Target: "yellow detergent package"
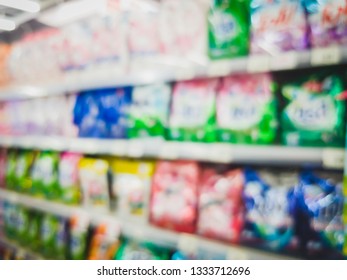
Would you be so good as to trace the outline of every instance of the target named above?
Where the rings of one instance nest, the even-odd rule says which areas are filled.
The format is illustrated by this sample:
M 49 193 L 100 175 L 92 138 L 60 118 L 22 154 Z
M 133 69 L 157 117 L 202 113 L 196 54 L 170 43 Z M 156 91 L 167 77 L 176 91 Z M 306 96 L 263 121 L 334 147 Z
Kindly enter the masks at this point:
M 147 217 L 151 181 L 154 171 L 154 162 L 150 161 L 141 161 L 121 159 L 115 159 L 112 163 L 113 182 L 112 187 L 112 195 L 116 198 L 117 210 L 120 215 L 127 216 L 132 216 Z
M 110 199 L 109 194 L 109 181 L 108 177 L 109 171 L 109 164 L 107 160 L 96 158 L 82 158 L 79 163 L 79 178 L 83 195 L 83 204 L 87 207 L 95 209 L 103 210 L 107 211 L 109 208 L 109 203 Z

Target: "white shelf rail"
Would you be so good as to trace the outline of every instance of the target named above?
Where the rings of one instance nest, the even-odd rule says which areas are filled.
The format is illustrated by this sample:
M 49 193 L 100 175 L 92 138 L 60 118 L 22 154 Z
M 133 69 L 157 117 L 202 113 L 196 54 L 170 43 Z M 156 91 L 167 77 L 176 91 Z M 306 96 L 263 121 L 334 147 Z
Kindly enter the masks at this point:
M 137 158 L 150 158 L 176 160 L 181 159 L 202 161 L 220 163 L 247 163 L 306 165 L 322 166 L 326 168 L 341 169 L 344 167 L 344 160 L 345 150 L 341 148 L 323 148 L 295 147 L 271 145 L 236 145 L 225 143 L 203 143 L 164 141 L 156 139 L 132 140 L 106 139 L 72 138 L 37 136 L 0 136 L 0 146 L 7 148 L 16 148 L 46 150 L 59 151 L 69 151 L 90 154 L 110 155 Z

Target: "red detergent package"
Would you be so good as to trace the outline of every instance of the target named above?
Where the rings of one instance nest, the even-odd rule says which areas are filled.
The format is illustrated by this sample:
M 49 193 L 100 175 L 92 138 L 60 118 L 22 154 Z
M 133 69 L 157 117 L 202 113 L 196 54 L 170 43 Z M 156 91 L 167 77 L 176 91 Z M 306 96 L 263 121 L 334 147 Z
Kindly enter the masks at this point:
M 240 238 L 241 231 L 244 223 L 244 215 L 242 199 L 242 191 L 244 183 L 244 177 L 241 169 L 237 169 L 222 173 L 217 171 L 216 169 L 206 168 L 202 173 L 199 198 L 199 216 L 197 226 L 197 230 L 198 234 L 211 238 L 234 243 L 238 243 Z
M 181 161 L 176 162 L 164 161 L 157 162 L 157 164 L 152 183 L 152 193 L 150 211 L 150 217 L 151 223 L 157 226 L 181 232 L 191 233 L 195 233 L 197 214 L 198 192 L 199 168 L 197 162 Z

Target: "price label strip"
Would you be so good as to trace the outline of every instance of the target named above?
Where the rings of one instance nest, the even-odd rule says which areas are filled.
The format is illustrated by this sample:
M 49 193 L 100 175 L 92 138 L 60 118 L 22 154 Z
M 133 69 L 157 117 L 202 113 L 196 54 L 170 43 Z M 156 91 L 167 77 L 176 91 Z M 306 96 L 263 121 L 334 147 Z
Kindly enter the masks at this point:
M 339 47 L 337 46 L 332 46 L 330 47 L 313 49 L 311 53 L 311 64 L 315 66 L 316 65 L 325 65 L 336 64 L 340 62 L 341 60 L 341 51 Z
M 249 57 L 247 67 L 248 72 L 252 73 L 263 72 L 268 72 L 270 69 L 270 57 L 266 55 L 258 55 Z
M 341 169 L 344 167 L 345 155 L 345 151 L 342 149 L 326 148 L 328 149 L 324 149 L 322 155 L 322 162 L 324 167 L 330 168 L 334 168 Z
M 284 53 L 278 56 L 275 56 L 271 57 L 271 70 L 287 70 L 294 69 L 297 67 L 298 63 L 298 54 L 295 52 L 287 52 L 289 53 Z

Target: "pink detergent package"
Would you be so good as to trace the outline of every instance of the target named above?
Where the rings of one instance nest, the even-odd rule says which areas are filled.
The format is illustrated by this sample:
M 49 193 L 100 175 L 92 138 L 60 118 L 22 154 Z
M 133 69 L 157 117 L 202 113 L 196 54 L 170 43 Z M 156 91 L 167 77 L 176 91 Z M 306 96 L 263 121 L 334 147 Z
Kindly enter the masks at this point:
M 61 153 L 59 164 L 59 185 L 61 193 L 61 199 L 64 203 L 69 204 L 77 204 L 81 203 L 82 193 L 80 188 L 79 173 L 79 163 L 83 155 L 67 152 Z
M 195 233 L 197 214 L 199 170 L 197 162 L 176 162 L 162 161 L 157 163 L 155 174 L 153 178 L 152 184 L 150 212 L 150 219 L 152 224 L 165 228 L 181 232 L 191 233 Z
M 125 16 L 120 12 L 113 12 L 112 15 L 108 15 L 104 17 L 97 17 L 93 19 L 92 18 L 88 24 L 92 35 L 92 42 L 90 46 L 92 52 L 93 70 L 106 71 L 116 75 L 122 74 L 126 71 L 127 61 L 127 52 L 126 29 Z
M 244 215 L 242 199 L 242 193 L 244 182 L 243 172 L 239 169 L 230 171 L 223 174 L 219 174 L 213 169 L 205 169 L 203 172 L 200 188 L 199 199 L 199 215 L 197 227 L 198 233 L 207 237 L 235 243 L 239 242 L 240 236 L 244 221 Z
M 146 69 L 146 71 L 156 71 L 163 58 L 163 49 L 160 42 L 159 29 L 159 4 L 157 1 L 149 0 L 132 2 L 128 20 L 128 42 L 130 65 L 130 72 L 134 73 Z
M 168 57 L 172 59 L 172 63 L 181 65 L 189 63 L 204 64 L 208 61 L 207 50 L 207 17 L 209 5 L 209 1 L 207 0 L 188 1 L 184 0 L 161 0 L 160 15 L 160 26 L 159 24 L 160 39 L 166 59 Z
M 347 42 L 347 0 L 304 0 L 306 11 L 307 11 L 311 34 L 311 43 L 312 47 L 326 47 L 333 44 L 338 44 L 346 46 Z
M 63 107 L 64 113 L 63 113 L 61 122 L 63 123 L 62 126 L 63 127 L 62 136 L 69 137 L 77 137 L 78 135 L 78 127 L 74 124 L 73 119 L 73 117 L 74 113 L 73 113 L 76 101 L 76 97 L 77 95 L 73 93 L 70 94 L 65 96 L 64 97 L 64 98 L 66 105 Z
M 76 71 L 84 69 L 89 66 L 92 61 L 92 55 L 91 44 L 93 44 L 92 38 L 92 34 L 90 30 L 86 21 L 81 22 L 77 22 L 69 25 L 62 29 L 62 34 L 64 42 L 65 47 L 63 51 L 66 52 L 66 56 L 61 60 L 62 67 L 64 71 Z
M 294 0 L 251 0 L 251 54 L 269 54 L 274 55 L 278 53 L 295 50 L 302 50 L 308 48 L 307 31 L 307 26 L 304 9 L 300 1 Z

